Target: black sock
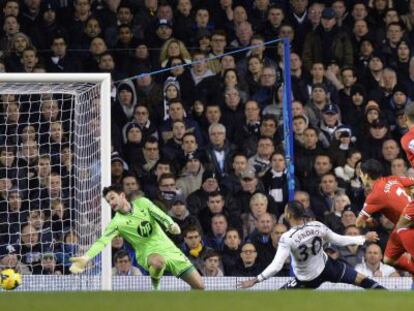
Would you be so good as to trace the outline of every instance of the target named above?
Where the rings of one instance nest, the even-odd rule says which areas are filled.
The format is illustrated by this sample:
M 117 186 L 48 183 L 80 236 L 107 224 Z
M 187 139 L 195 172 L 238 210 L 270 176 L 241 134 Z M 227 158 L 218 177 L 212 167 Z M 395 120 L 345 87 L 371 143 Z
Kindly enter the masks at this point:
M 367 277 L 362 280 L 362 282 L 358 285 L 361 287 L 367 289 L 386 289 L 375 281 Z

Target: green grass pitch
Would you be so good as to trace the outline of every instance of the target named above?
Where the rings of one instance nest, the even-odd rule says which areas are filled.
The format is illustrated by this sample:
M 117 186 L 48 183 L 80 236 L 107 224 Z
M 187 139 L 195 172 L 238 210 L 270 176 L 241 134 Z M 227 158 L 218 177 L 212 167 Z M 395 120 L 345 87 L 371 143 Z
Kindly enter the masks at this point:
M 253 292 L 239 291 L 235 292 L 149 292 L 145 293 L 139 292 L 91 292 L 43 293 L 0 293 L 0 310 L 33 311 L 41 310 L 46 311 L 50 310 L 57 311 L 78 311 L 82 310 L 95 311 L 135 311 L 184 311 L 188 310 L 193 311 L 260 311 L 264 310 L 281 311 L 306 311 L 310 310 L 327 311 L 353 311 L 357 310 L 372 311 L 383 311 L 414 310 L 414 292 L 386 292 L 382 291 L 340 292 L 308 291 L 272 292 Z

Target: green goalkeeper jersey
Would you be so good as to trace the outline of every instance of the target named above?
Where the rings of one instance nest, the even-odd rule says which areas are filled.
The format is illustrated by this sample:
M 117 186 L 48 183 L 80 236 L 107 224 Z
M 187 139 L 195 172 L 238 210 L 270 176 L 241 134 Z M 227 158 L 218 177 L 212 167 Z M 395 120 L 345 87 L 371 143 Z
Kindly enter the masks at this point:
M 104 233 L 91 247 L 86 254 L 90 259 L 99 254 L 105 247 L 115 236 L 119 235 L 129 242 L 134 249 L 136 253 L 137 260 L 141 265 L 146 266 L 146 258 L 152 253 L 164 253 L 170 251 L 177 251 L 178 249 L 175 245 L 169 238 L 161 227 L 160 224 L 166 228 L 173 224 L 173 220 L 147 198 L 142 197 L 135 200 L 131 203 L 131 211 L 125 214 L 117 212 L 114 217 L 106 228 Z

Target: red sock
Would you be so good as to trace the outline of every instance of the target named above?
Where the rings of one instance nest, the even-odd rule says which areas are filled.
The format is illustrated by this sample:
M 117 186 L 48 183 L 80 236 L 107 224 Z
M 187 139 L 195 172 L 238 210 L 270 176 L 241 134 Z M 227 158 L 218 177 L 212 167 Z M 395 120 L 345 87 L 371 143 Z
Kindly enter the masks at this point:
M 414 262 L 407 256 L 402 255 L 396 262 L 395 260 L 394 266 L 396 266 L 396 267 L 407 271 L 414 275 Z
M 398 231 L 398 235 L 404 248 L 411 256 L 414 260 L 414 230 L 412 229 L 403 229 Z

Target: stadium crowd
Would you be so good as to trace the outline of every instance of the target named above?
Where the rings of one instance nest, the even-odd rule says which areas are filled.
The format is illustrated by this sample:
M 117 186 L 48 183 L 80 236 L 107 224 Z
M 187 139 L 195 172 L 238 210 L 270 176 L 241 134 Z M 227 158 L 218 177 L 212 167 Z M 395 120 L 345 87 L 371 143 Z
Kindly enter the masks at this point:
M 165 211 L 181 226 L 182 236 L 172 238 L 204 276 L 255 276 L 272 261 L 281 235 L 289 229 L 284 217 L 284 207 L 288 200 L 282 112 L 283 84 L 283 46 L 281 42 L 264 46 L 264 42 L 281 37 L 289 38 L 291 45 L 292 103 L 294 136 L 295 198 L 305 206 L 308 218 L 319 220 L 339 234 L 356 235 L 363 233 L 355 225 L 355 220 L 364 203 L 366 192 L 357 174 L 362 159 L 377 159 L 383 164 L 385 175 L 407 176 L 414 175 L 401 148 L 400 139 L 407 130 L 403 117 L 404 106 L 414 97 L 414 30 L 414 1 L 371 0 L 361 1 L 339 0 L 213 0 L 134 0 L 2 0 L 2 23 L 0 70 L 6 72 L 110 72 L 112 77 L 112 182 L 123 185 L 125 192 L 132 196 L 141 191 Z M 68 258 L 77 253 L 79 236 L 74 229 L 71 199 L 72 148 L 70 134 L 71 104 L 61 99 L 40 95 L 35 105 L 23 105 L 20 95 L 2 95 L 1 115 L 0 186 L 0 265 L 13 267 L 25 274 L 68 274 Z M 395 276 L 401 273 L 381 262 L 382 254 L 393 225 L 384 216 L 376 217 L 374 228 L 381 237 L 378 245 L 337 247 L 326 245 L 326 251 L 333 257 L 342 259 L 363 273 L 373 276 Z M 140 275 L 146 272 L 136 267 L 133 251 L 121 237 L 112 241 L 114 273 L 118 275 Z M 259 46 L 246 52 L 226 55 L 210 61 L 204 60 L 250 45 Z M 188 63 L 198 62 L 192 66 L 175 68 L 158 75 L 144 75 L 149 72 Z M 280 276 L 290 276 L 290 267 L 287 263 Z

